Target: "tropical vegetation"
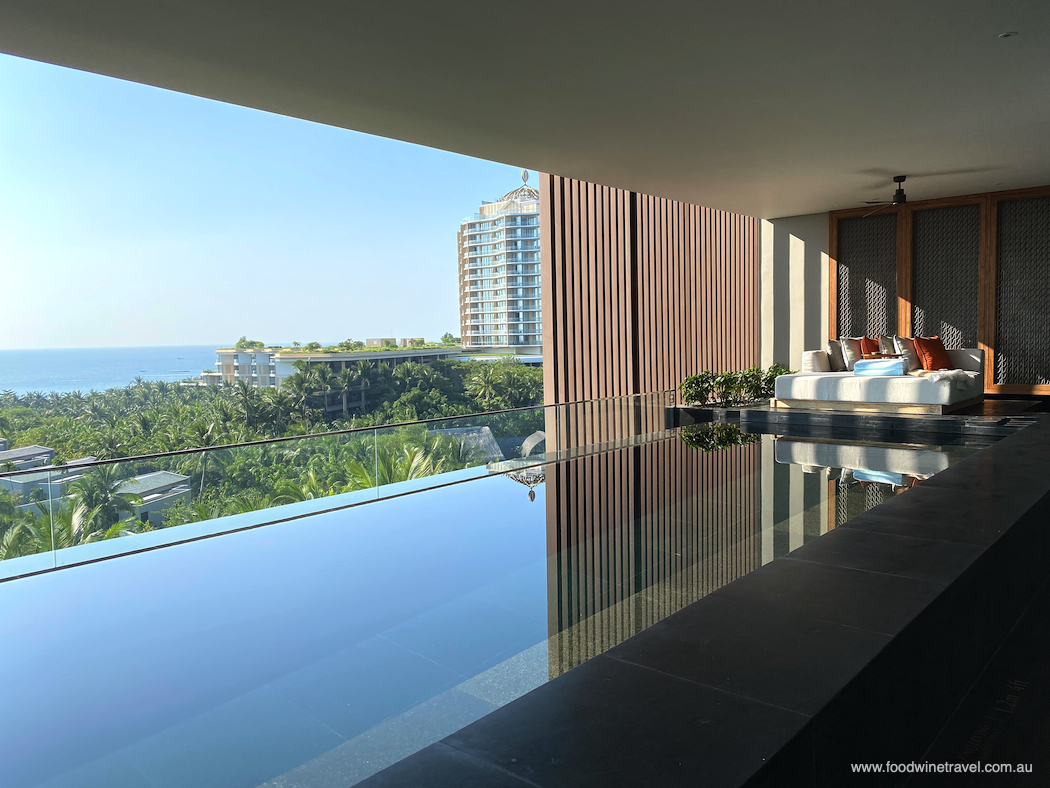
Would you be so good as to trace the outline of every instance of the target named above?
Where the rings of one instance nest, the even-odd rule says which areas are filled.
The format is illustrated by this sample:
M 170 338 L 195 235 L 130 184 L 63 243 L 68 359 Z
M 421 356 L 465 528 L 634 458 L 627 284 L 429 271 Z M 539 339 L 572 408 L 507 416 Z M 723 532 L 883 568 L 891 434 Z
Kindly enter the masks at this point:
M 773 364 L 766 371 L 755 365 L 743 371 L 729 371 L 717 373 L 708 370 L 686 377 L 678 387 L 683 403 L 700 406 L 715 404 L 725 407 L 750 403 L 771 398 L 774 394 L 774 385 L 777 377 L 793 372 L 780 364 Z
M 720 423 L 707 423 L 684 427 L 679 433 L 680 440 L 688 445 L 705 453 L 717 452 L 732 447 L 750 445 L 757 442 L 759 438 L 758 434 L 746 433 L 736 424 Z
M 315 341 L 303 344 L 297 341 L 285 346 L 278 344 L 269 345 L 259 340 L 252 340 L 243 335 L 233 346 L 234 350 L 243 351 L 262 350 L 266 349 L 287 354 L 310 353 L 380 352 L 399 348 L 395 342 L 389 340 L 380 346 L 368 346 L 361 340 L 347 339 L 332 345 L 324 345 Z M 422 339 L 415 339 L 410 342 L 408 348 L 439 349 L 459 345 L 462 340 L 447 332 L 441 338 L 440 342 L 428 342 Z
M 129 477 L 165 469 L 187 477 L 191 495 L 165 511 L 165 527 L 414 479 L 466 467 L 480 462 L 446 427 L 488 426 L 496 439 L 524 437 L 544 428 L 542 409 L 481 416 L 473 414 L 538 405 L 542 397 L 542 372 L 512 360 L 492 362 L 444 360 L 423 364 L 408 362 L 395 366 L 363 360 L 335 373 L 328 365 L 303 359 L 280 388 L 256 389 L 246 382 L 203 387 L 137 379 L 126 388 L 81 393 L 0 392 L 0 432 L 13 446 L 42 445 L 56 450 L 56 466 L 84 456 L 103 459 L 140 458 L 94 467 L 72 486 L 59 506 L 49 505 L 35 489 L 26 498 L 0 489 L 0 559 L 134 533 L 154 527 L 135 518 L 137 500 L 120 489 Z M 230 445 L 312 435 L 308 439 L 223 448 Z M 458 416 L 455 420 L 434 425 L 403 423 Z M 143 455 L 172 453 L 180 454 L 142 459 Z

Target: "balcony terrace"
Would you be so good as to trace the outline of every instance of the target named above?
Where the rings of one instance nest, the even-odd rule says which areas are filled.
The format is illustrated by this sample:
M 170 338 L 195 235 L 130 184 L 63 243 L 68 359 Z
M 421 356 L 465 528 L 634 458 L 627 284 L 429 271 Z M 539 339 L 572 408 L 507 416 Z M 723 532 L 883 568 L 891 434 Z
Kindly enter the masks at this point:
M 1 756 L 11 788 L 40 785 L 288 785 L 421 784 L 428 774 L 503 768 L 507 744 L 529 774 L 558 785 L 598 757 L 631 772 L 614 747 L 593 742 L 585 760 L 558 756 L 563 739 L 548 735 L 566 724 L 588 739 L 608 728 L 589 717 L 592 706 L 611 723 L 636 707 L 610 702 L 603 681 L 618 698 L 632 686 L 661 699 L 658 713 L 665 722 L 698 713 L 720 721 L 717 735 L 688 734 L 719 784 L 736 784 L 730 775 L 791 768 L 799 732 L 824 723 L 837 682 L 883 680 L 882 655 L 913 646 L 912 617 L 955 615 L 941 590 L 963 588 L 1021 549 L 1045 481 L 973 532 L 943 513 L 918 525 L 919 512 L 1013 459 L 998 447 L 1013 444 L 1032 463 L 1050 426 L 1034 419 L 950 419 L 935 425 L 856 422 L 854 432 L 778 427 L 779 437 L 725 424 L 694 424 L 720 413 L 676 408 L 671 394 L 658 394 L 534 408 L 81 465 L 78 474 L 106 466 L 118 477 L 194 458 L 223 471 L 282 458 L 306 465 L 318 451 L 365 471 L 354 489 L 247 512 L 0 560 L 5 670 L 74 652 L 96 664 L 122 664 L 87 683 L 72 662 L 51 666 L 46 687 L 27 680 L 9 691 Z M 396 463 L 407 445 L 452 440 L 461 468 L 432 475 L 398 477 Z M 699 674 L 669 643 L 730 630 L 740 615 L 764 623 L 711 652 L 721 667 Z M 744 658 L 729 706 L 721 699 L 734 654 L 761 653 L 774 637 L 798 659 L 793 673 Z M 776 589 L 809 576 L 846 594 L 832 610 L 826 596 L 783 598 Z M 822 621 L 812 639 L 797 643 L 788 634 L 811 615 Z M 762 726 L 745 751 L 731 744 L 738 724 Z M 819 651 L 832 647 L 839 656 L 836 670 L 813 672 Z M 848 603 L 857 592 L 881 600 L 875 613 Z M 30 623 L 56 615 L 67 623 L 41 634 Z M 40 468 L 2 475 L 7 478 L 67 471 Z M 763 748 L 783 751 L 760 771 Z M 853 468 L 813 467 L 814 457 Z M 466 765 L 447 756 L 459 750 L 472 753 Z M 113 588 L 135 588 L 137 594 L 113 598 Z M 1009 549 L 993 535 L 1017 533 Z M 846 705 L 833 713 L 855 717 L 860 709 Z M 1033 583 L 1044 569 L 1023 564 Z M 549 724 L 532 728 L 538 708 Z M 523 736 L 535 755 L 515 749 Z
M 1043 622 L 1050 565 L 1050 432 L 1041 397 L 1050 396 L 1050 136 L 1045 74 L 1050 74 L 1050 5 L 967 0 L 869 4 L 756 2 L 538 6 L 513 56 L 499 30 L 521 30 L 524 10 L 515 4 L 458 12 L 440 4 L 152 3 L 9 0 L 0 9 L 0 49 L 11 54 L 541 171 L 537 214 L 516 220 L 477 213 L 462 224 L 460 251 L 523 229 L 541 242 L 545 408 L 440 425 L 417 424 L 123 461 L 131 473 L 168 461 L 192 464 L 205 487 L 262 462 L 345 456 L 347 473 L 331 496 L 304 488 L 261 509 L 70 546 L 39 528 L 34 539 L 50 548 L 1 561 L 0 666 L 11 679 L 0 724 L 0 774 L 11 787 L 315 786 L 676 787 L 926 785 L 907 773 L 857 774 L 853 764 L 1036 762 L 1035 774 L 936 775 L 946 786 L 1046 784 L 1045 720 L 1050 681 Z M 837 339 L 900 339 L 934 333 L 987 359 L 975 411 L 953 416 L 845 413 L 823 398 L 812 408 L 677 408 L 667 395 L 689 374 L 787 365 Z M 393 472 L 407 445 L 455 442 L 455 470 L 406 479 Z M 540 298 L 541 288 L 513 287 L 490 295 Z M 481 285 L 461 280 L 461 299 L 480 302 Z M 909 191 L 898 200 L 891 180 L 903 174 Z

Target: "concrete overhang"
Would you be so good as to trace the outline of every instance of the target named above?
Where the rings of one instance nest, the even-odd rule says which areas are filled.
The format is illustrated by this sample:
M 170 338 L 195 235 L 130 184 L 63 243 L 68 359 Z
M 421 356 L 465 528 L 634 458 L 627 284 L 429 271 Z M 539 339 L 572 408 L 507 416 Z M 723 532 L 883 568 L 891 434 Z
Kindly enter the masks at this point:
M 1009 0 L 885 0 L 864 3 L 747 1 L 465 3 L 460 0 L 364 2 L 236 0 L 0 0 L 0 50 L 12 54 L 474 156 L 764 217 L 821 212 L 891 195 L 891 175 L 905 173 L 910 200 L 1050 183 L 1050 4 Z

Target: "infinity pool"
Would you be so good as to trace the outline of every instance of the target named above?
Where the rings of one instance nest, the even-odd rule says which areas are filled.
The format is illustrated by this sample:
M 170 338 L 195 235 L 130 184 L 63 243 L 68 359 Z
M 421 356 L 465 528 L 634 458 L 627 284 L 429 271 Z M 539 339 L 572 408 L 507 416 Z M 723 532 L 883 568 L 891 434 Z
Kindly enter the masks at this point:
M 0 773 L 7 788 L 188 788 L 349 786 L 479 718 L 753 569 L 784 554 L 980 449 L 962 444 L 931 446 L 748 435 L 704 426 L 624 448 L 551 464 L 524 484 L 503 474 L 298 520 L 0 583 L 0 674 L 5 677 L 0 733 Z

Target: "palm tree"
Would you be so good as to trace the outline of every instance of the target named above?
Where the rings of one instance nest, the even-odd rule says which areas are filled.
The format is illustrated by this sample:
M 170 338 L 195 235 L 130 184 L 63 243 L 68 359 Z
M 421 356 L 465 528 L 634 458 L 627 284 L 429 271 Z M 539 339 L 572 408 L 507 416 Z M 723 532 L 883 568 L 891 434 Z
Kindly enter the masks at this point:
M 134 514 L 136 505 L 141 505 L 142 499 L 133 493 L 121 493 L 120 488 L 128 481 L 118 477 L 116 466 L 112 464 L 96 466 L 89 471 L 77 482 L 69 487 L 76 506 L 82 506 L 86 512 L 91 512 L 92 518 L 97 518 L 103 531 L 120 520 L 120 512 Z
M 252 427 L 258 412 L 258 407 L 259 393 L 257 388 L 253 387 L 250 381 L 241 379 L 236 382 L 235 396 L 244 414 L 245 422 L 245 426 Z
M 272 423 L 274 435 L 278 435 L 282 433 L 289 417 L 296 407 L 296 402 L 293 396 L 289 391 L 283 388 L 269 388 L 264 391 L 262 397 L 268 417 Z
M 351 368 L 345 368 L 336 375 L 334 382 L 334 390 L 342 396 L 342 413 L 345 418 L 348 411 L 348 397 L 349 393 L 357 388 L 359 377 L 358 370 Z
M 149 439 L 152 435 L 156 426 L 151 412 L 142 412 L 136 415 L 134 425 L 138 434 L 144 438 Z
M 42 546 L 40 532 L 36 527 L 34 522 L 31 518 L 27 520 L 15 521 L 4 527 L 0 534 L 0 561 L 32 554 L 50 549 L 49 547 Z
M 365 390 L 371 386 L 374 378 L 374 368 L 371 362 L 367 360 L 360 360 L 356 363 L 355 368 L 360 385 L 361 391 L 361 407 L 363 411 L 367 403 L 366 400 Z
M 397 366 L 394 370 L 393 374 L 399 383 L 402 391 L 406 391 L 417 385 L 433 380 L 433 373 L 428 366 L 414 362 L 405 362 Z
M 96 432 L 92 441 L 91 454 L 100 459 L 114 459 L 124 456 L 125 439 L 116 426 L 110 425 Z
M 329 394 L 334 388 L 336 381 L 336 376 L 331 367 L 326 364 L 321 364 L 313 369 L 313 373 L 315 384 L 322 397 L 324 405 L 322 409 L 322 417 L 326 419 L 327 415 L 328 398 Z
M 298 481 L 287 479 L 280 480 L 274 487 L 274 494 L 271 500 L 272 505 L 276 506 L 309 500 L 313 500 L 331 495 L 338 491 L 323 484 L 317 477 L 314 470 L 310 470 L 306 475 Z
M 230 405 L 223 399 L 219 399 L 214 402 L 213 410 L 217 423 L 223 428 L 228 428 L 233 420 L 234 415 Z
M 488 363 L 482 363 L 469 377 L 466 382 L 466 393 L 473 398 L 485 409 L 495 409 L 500 403 L 499 373 L 494 364 Z
M 287 389 L 297 407 L 301 407 L 303 419 L 306 420 L 308 408 L 308 401 L 314 390 L 311 379 L 304 373 L 300 371 L 286 378 L 282 386 L 283 389 Z
M 65 505 L 54 507 L 40 503 L 35 504 L 41 515 L 29 530 L 34 548 L 33 552 L 42 552 L 66 548 L 101 540 L 105 535 L 108 528 L 101 523 L 99 507 L 91 508 L 82 501 L 74 499 L 71 505 Z
M 33 519 L 30 515 L 19 512 L 12 498 L 5 492 L 0 489 L 0 560 L 3 560 L 37 552 L 37 548 L 34 543 L 36 539 L 36 533 L 33 527 Z
M 445 457 L 438 457 L 434 447 L 426 447 L 415 445 L 404 445 L 390 451 L 378 450 L 378 456 L 371 461 L 352 460 L 347 469 L 350 480 L 347 490 L 363 489 L 426 477 L 445 472 L 447 463 Z
M 205 449 L 216 445 L 218 441 L 216 436 L 214 423 L 206 423 L 202 421 L 195 421 L 189 428 L 187 436 L 194 447 Z M 198 468 L 201 475 L 201 481 L 198 496 L 203 494 L 208 458 L 214 452 L 202 451 L 200 455 L 190 455 L 190 459 L 183 463 L 183 467 L 191 473 Z

